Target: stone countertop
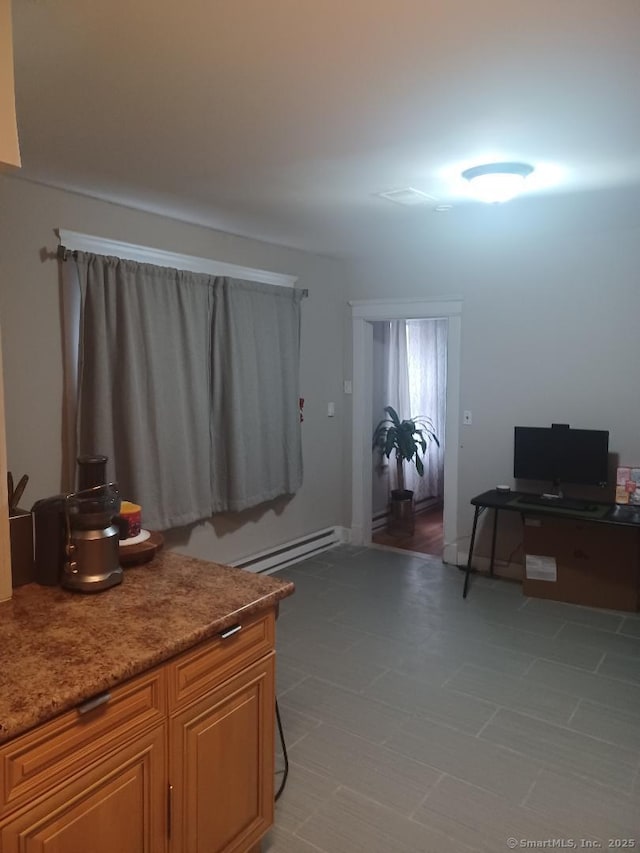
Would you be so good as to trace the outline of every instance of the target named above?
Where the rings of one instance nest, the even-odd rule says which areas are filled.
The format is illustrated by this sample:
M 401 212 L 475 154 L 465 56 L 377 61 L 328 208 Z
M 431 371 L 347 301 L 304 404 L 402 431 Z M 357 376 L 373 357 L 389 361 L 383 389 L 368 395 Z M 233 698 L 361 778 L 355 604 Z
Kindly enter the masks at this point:
M 122 585 L 94 594 L 84 594 L 31 584 L 15 589 L 12 600 L 0 604 L 0 743 L 23 732 L 214 635 L 247 616 L 272 606 L 294 592 L 294 583 L 184 556 L 172 551 L 161 551 L 149 564 L 126 569 Z

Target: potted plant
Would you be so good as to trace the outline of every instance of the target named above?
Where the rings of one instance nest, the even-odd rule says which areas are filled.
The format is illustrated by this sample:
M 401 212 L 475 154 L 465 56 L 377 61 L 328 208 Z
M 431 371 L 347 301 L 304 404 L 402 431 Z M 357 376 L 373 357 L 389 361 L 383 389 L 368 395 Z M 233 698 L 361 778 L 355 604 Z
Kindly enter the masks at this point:
M 388 416 L 379 422 L 375 429 L 373 437 L 373 448 L 379 450 L 388 460 L 394 451 L 397 469 L 397 488 L 391 491 L 390 516 L 390 529 L 413 533 L 414 527 L 413 504 L 413 491 L 405 489 L 404 468 L 405 461 L 414 464 L 419 475 L 424 476 L 424 464 L 422 458 L 427 449 L 428 441 L 434 441 L 438 447 L 439 442 L 430 419 L 424 416 L 401 420 L 392 406 L 388 406 L 384 408 Z

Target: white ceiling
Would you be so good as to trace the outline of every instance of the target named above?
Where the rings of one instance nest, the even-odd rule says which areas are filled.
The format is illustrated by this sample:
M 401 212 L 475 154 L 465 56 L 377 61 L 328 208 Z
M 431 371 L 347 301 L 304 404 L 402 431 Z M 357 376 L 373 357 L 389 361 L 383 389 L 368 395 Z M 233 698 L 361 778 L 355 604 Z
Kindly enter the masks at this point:
M 13 0 L 18 121 L 25 177 L 230 231 L 329 254 L 359 255 L 395 235 L 420 234 L 491 213 L 479 202 L 466 200 L 460 170 L 495 158 L 533 163 L 538 181 L 528 198 L 510 202 L 514 215 L 523 210 L 565 220 L 590 209 L 640 223 L 640 2 L 634 0 L 300 0 L 107 0 Z M 410 185 L 454 206 L 449 214 L 400 207 L 374 194 Z

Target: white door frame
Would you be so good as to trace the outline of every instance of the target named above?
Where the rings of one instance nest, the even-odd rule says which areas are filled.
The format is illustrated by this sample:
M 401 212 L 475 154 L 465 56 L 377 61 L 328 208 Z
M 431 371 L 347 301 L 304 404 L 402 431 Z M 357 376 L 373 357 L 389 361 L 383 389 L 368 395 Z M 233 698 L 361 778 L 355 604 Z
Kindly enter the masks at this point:
M 371 544 L 372 465 L 371 437 L 373 322 L 406 319 L 427 319 L 448 318 L 446 411 L 444 477 L 444 510 L 443 514 L 444 540 L 443 561 L 449 563 L 457 564 L 458 498 L 458 462 L 460 410 L 460 369 L 462 301 L 458 299 L 437 301 L 416 299 L 351 301 L 353 329 L 353 411 L 352 434 L 352 513 L 351 536 L 353 544 Z

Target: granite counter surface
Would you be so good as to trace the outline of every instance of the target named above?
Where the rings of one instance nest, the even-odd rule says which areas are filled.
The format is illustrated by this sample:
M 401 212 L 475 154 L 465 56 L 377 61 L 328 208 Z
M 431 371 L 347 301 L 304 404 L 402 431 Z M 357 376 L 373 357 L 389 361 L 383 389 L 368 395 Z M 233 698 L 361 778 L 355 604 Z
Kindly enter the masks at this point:
M 0 743 L 163 661 L 216 634 L 245 617 L 272 606 L 295 590 L 293 583 L 184 556 L 164 550 L 146 565 L 126 569 L 122 585 L 94 594 L 83 594 L 32 584 L 17 588 L 11 601 L 0 603 Z

